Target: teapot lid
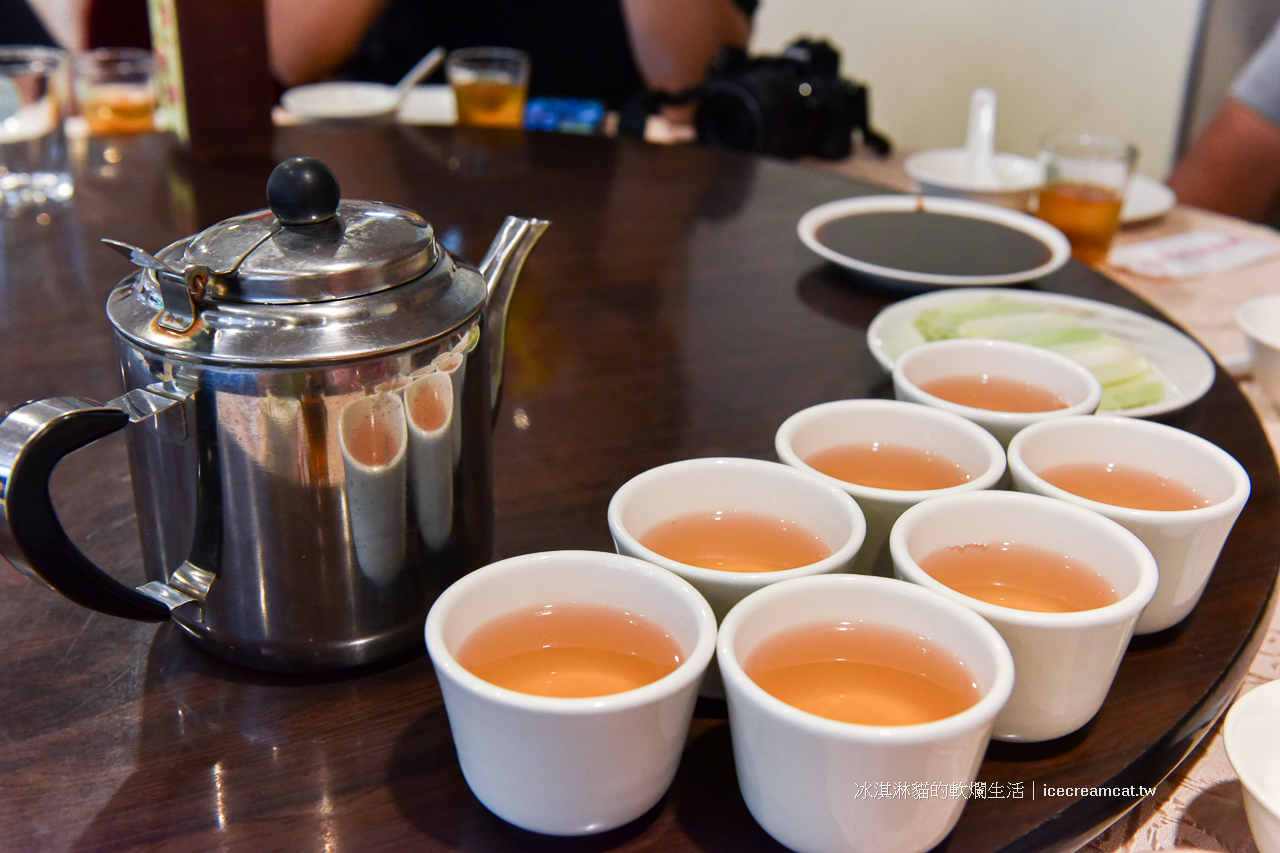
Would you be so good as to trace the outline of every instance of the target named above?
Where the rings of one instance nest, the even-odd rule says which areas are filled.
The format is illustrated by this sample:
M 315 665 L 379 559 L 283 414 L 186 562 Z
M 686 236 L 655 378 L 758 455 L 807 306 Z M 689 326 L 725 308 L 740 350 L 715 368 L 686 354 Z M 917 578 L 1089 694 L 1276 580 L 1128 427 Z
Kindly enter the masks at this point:
M 182 244 L 171 247 L 173 257 L 160 256 L 172 267 L 202 267 L 210 272 L 203 298 L 233 302 L 283 304 L 324 301 L 362 295 L 393 287 L 417 278 L 433 266 L 441 255 L 430 224 L 413 210 L 378 202 L 341 200 L 338 183 L 332 172 L 320 161 L 300 157 L 285 161 L 274 169 L 266 186 L 269 209 L 219 222 Z
M 174 242 L 155 257 L 138 248 L 106 239 L 144 270 L 119 285 L 108 300 L 108 315 L 118 332 L 138 345 L 192 360 L 227 363 L 296 363 L 351 358 L 395 351 L 456 331 L 473 319 L 486 303 L 488 283 L 476 269 L 459 263 L 435 241 L 432 226 L 412 210 L 381 202 L 341 200 L 337 179 L 323 162 L 298 157 L 277 165 L 267 184 L 268 209 L 225 220 L 192 237 Z

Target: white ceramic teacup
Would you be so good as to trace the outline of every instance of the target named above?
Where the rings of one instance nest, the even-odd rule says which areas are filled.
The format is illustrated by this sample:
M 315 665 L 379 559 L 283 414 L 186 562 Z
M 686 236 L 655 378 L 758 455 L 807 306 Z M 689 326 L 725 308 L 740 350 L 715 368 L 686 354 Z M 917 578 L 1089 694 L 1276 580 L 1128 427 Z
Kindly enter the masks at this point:
M 1254 688 L 1237 699 L 1228 713 L 1223 726 L 1223 736 L 1228 757 L 1242 785 L 1247 820 L 1260 853 L 1280 853 L 1280 681 L 1272 681 Z
M 1246 336 L 1248 354 L 1248 364 L 1252 374 L 1272 401 L 1280 405 L 1280 294 L 1270 294 L 1252 298 L 1241 304 L 1235 312 L 1235 323 Z
M 991 433 L 963 417 L 931 407 L 896 400 L 856 399 L 820 403 L 789 416 L 775 435 L 775 449 L 782 462 L 825 479 L 847 492 L 857 501 L 866 518 L 866 536 L 855 563 L 855 572 L 892 576 L 892 566 L 886 546 L 892 524 L 907 507 L 939 495 L 998 487 L 1007 469 L 1004 449 Z M 940 489 L 887 489 L 851 483 L 818 471 L 806 461 L 818 452 L 845 445 L 898 445 L 920 450 L 955 463 L 969 473 L 969 481 Z
M 960 338 L 929 342 L 912 348 L 900 356 L 893 368 L 894 395 L 899 399 L 924 404 L 965 417 L 993 433 L 1006 448 L 1014 434 L 1030 424 L 1066 416 L 1093 413 L 1101 402 L 1102 388 L 1096 376 L 1082 365 L 1059 353 L 1020 342 L 971 338 Z M 922 385 L 950 377 L 986 377 L 1003 379 L 1038 387 L 1055 394 L 1065 403 L 1065 407 L 1039 411 L 998 411 L 955 403 L 923 390 Z
M 1156 588 L 1157 570 L 1154 558 L 1138 538 L 1113 521 L 1070 504 L 1035 495 L 1001 491 L 984 491 L 936 498 L 906 510 L 890 532 L 890 547 L 898 577 L 932 590 L 975 611 L 995 627 L 1008 644 L 1015 660 L 1016 680 L 1011 698 L 995 722 L 994 738 L 1033 743 L 1060 737 L 1079 729 L 1094 716 L 1106 697 L 1138 620 Z M 1069 556 L 1102 575 L 1119 598 L 1110 605 L 1083 611 L 1052 613 L 1023 610 L 992 604 L 963 594 L 938 581 L 921 568 L 920 562 L 941 549 L 979 543 L 1008 543 L 1026 544 Z
M 964 792 L 949 797 L 878 797 L 881 786 L 908 791 L 921 784 L 961 792 L 972 784 L 989 740 L 993 721 L 1010 694 L 1014 677 L 1012 657 L 998 633 L 973 612 L 925 589 L 893 579 L 851 575 L 827 575 L 790 580 L 758 590 L 736 605 L 721 624 L 716 655 L 724 676 L 735 765 L 741 792 L 754 819 L 776 840 L 794 850 L 810 853 L 917 853 L 933 848 L 953 829 L 965 804 Z M 860 725 L 817 716 L 783 702 L 757 685 L 743 668 L 763 641 L 796 627 L 832 621 L 880 625 L 905 631 L 951 652 L 969 669 L 981 697 L 967 710 L 932 722 L 898 726 Z
M 430 609 L 425 625 L 426 645 L 437 674 L 461 768 L 468 785 L 482 803 L 500 818 L 527 830 L 554 835 L 580 835 L 601 832 L 628 823 L 652 808 L 669 788 L 681 756 L 702 676 L 714 653 L 716 622 L 708 605 L 694 588 L 673 574 L 643 561 L 606 552 L 562 551 L 531 554 L 499 561 L 468 574 L 445 590 Z M 519 610 L 563 602 L 609 605 L 650 620 L 671 636 L 682 651 L 682 663 L 671 673 L 639 688 L 597 697 L 557 698 L 516 692 L 482 680 L 460 665 L 456 656 L 464 640 L 490 620 Z
M 865 537 L 866 523 L 857 503 L 840 489 L 818 477 L 775 462 L 747 458 L 715 457 L 683 460 L 659 466 L 635 476 L 616 491 L 608 508 L 608 525 L 619 553 L 649 561 L 686 579 L 706 598 L 719 622 L 742 597 L 764 586 L 796 577 L 850 571 Z M 795 524 L 815 534 L 831 553 L 827 558 L 796 568 L 759 572 L 726 571 L 692 565 L 658 554 L 642 543 L 646 534 L 660 524 L 689 515 L 732 511 L 766 515 Z M 724 696 L 715 664 L 709 667 L 701 695 L 717 698 Z
M 1020 491 L 1037 493 L 1081 506 L 1117 521 L 1138 536 L 1154 554 L 1160 571 L 1159 587 L 1136 628 L 1138 635 L 1170 628 L 1188 615 L 1198 602 L 1224 544 L 1249 495 L 1250 481 L 1247 472 L 1230 454 L 1205 439 L 1172 426 L 1127 417 L 1094 415 L 1063 419 L 1034 425 L 1015 437 L 1009 448 L 1010 469 L 1014 486 Z M 1130 466 L 1177 481 L 1199 492 L 1211 505 L 1194 509 L 1169 511 L 1134 509 L 1087 499 L 1046 482 L 1041 473 L 1058 465 L 1089 463 Z

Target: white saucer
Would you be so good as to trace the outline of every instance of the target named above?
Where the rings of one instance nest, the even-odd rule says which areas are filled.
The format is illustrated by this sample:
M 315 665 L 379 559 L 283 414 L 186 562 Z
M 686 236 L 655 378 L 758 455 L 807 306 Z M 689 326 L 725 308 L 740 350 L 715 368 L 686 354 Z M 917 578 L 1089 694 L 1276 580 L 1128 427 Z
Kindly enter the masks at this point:
M 1177 201 L 1175 194 L 1169 187 L 1160 182 L 1142 175 L 1134 175 L 1127 190 L 1121 212 L 1121 221 L 1126 225 L 1151 220 L 1163 215 L 1173 208 Z

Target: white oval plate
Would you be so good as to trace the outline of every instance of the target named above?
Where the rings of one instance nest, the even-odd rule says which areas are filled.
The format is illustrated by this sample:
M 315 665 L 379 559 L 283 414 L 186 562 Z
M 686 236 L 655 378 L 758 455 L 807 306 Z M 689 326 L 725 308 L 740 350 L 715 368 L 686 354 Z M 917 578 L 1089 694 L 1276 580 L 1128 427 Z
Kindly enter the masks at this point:
M 800 218 L 797 228 L 800 238 L 808 248 L 827 260 L 874 278 L 886 286 L 914 291 L 940 287 L 1005 285 L 1023 283 L 1056 271 L 1070 258 L 1070 246 L 1065 236 L 1058 229 L 1032 216 L 996 206 L 963 199 L 901 194 L 854 197 L 826 203 L 807 212 Z M 963 216 L 999 223 L 1022 232 L 1040 241 L 1050 251 L 1050 259 L 1039 267 L 998 275 L 953 275 L 902 270 L 862 261 L 831 249 L 817 239 L 818 229 L 829 222 L 863 213 L 911 211 L 920 206 L 928 212 Z
M 299 86 L 288 89 L 281 95 L 281 105 L 290 113 L 302 119 L 319 120 L 340 120 L 363 119 L 388 116 L 396 111 L 394 87 L 378 83 L 333 81 Z
M 887 372 L 891 372 L 898 357 L 909 349 L 926 342 L 912 322 L 921 310 L 989 298 L 997 294 L 1005 299 L 1039 305 L 1074 314 L 1092 327 L 1123 340 L 1151 362 L 1155 373 L 1165 385 L 1166 398 L 1158 404 L 1107 412 L 1138 417 L 1149 417 L 1175 411 L 1201 398 L 1213 384 L 1216 372 L 1213 360 L 1201 346 L 1184 333 L 1163 322 L 1124 308 L 1085 298 L 1023 290 L 970 289 L 921 294 L 890 305 L 879 313 L 868 326 L 867 341 L 872 354 Z

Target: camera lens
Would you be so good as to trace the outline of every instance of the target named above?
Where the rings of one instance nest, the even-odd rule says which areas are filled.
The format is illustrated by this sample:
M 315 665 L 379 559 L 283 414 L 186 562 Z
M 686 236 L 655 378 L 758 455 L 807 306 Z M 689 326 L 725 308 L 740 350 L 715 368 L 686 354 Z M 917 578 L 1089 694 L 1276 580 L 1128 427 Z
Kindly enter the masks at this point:
M 707 144 L 742 151 L 757 151 L 760 143 L 766 136 L 765 120 L 757 100 L 738 86 L 731 84 L 712 84 L 698 105 L 695 122 L 698 138 Z
M 802 92 L 802 82 L 797 76 L 782 69 L 752 69 L 736 79 L 711 82 L 705 87 L 695 115 L 695 126 L 699 140 L 706 144 L 737 150 L 791 157 L 807 153 L 813 146 L 818 120 L 813 99 Z

